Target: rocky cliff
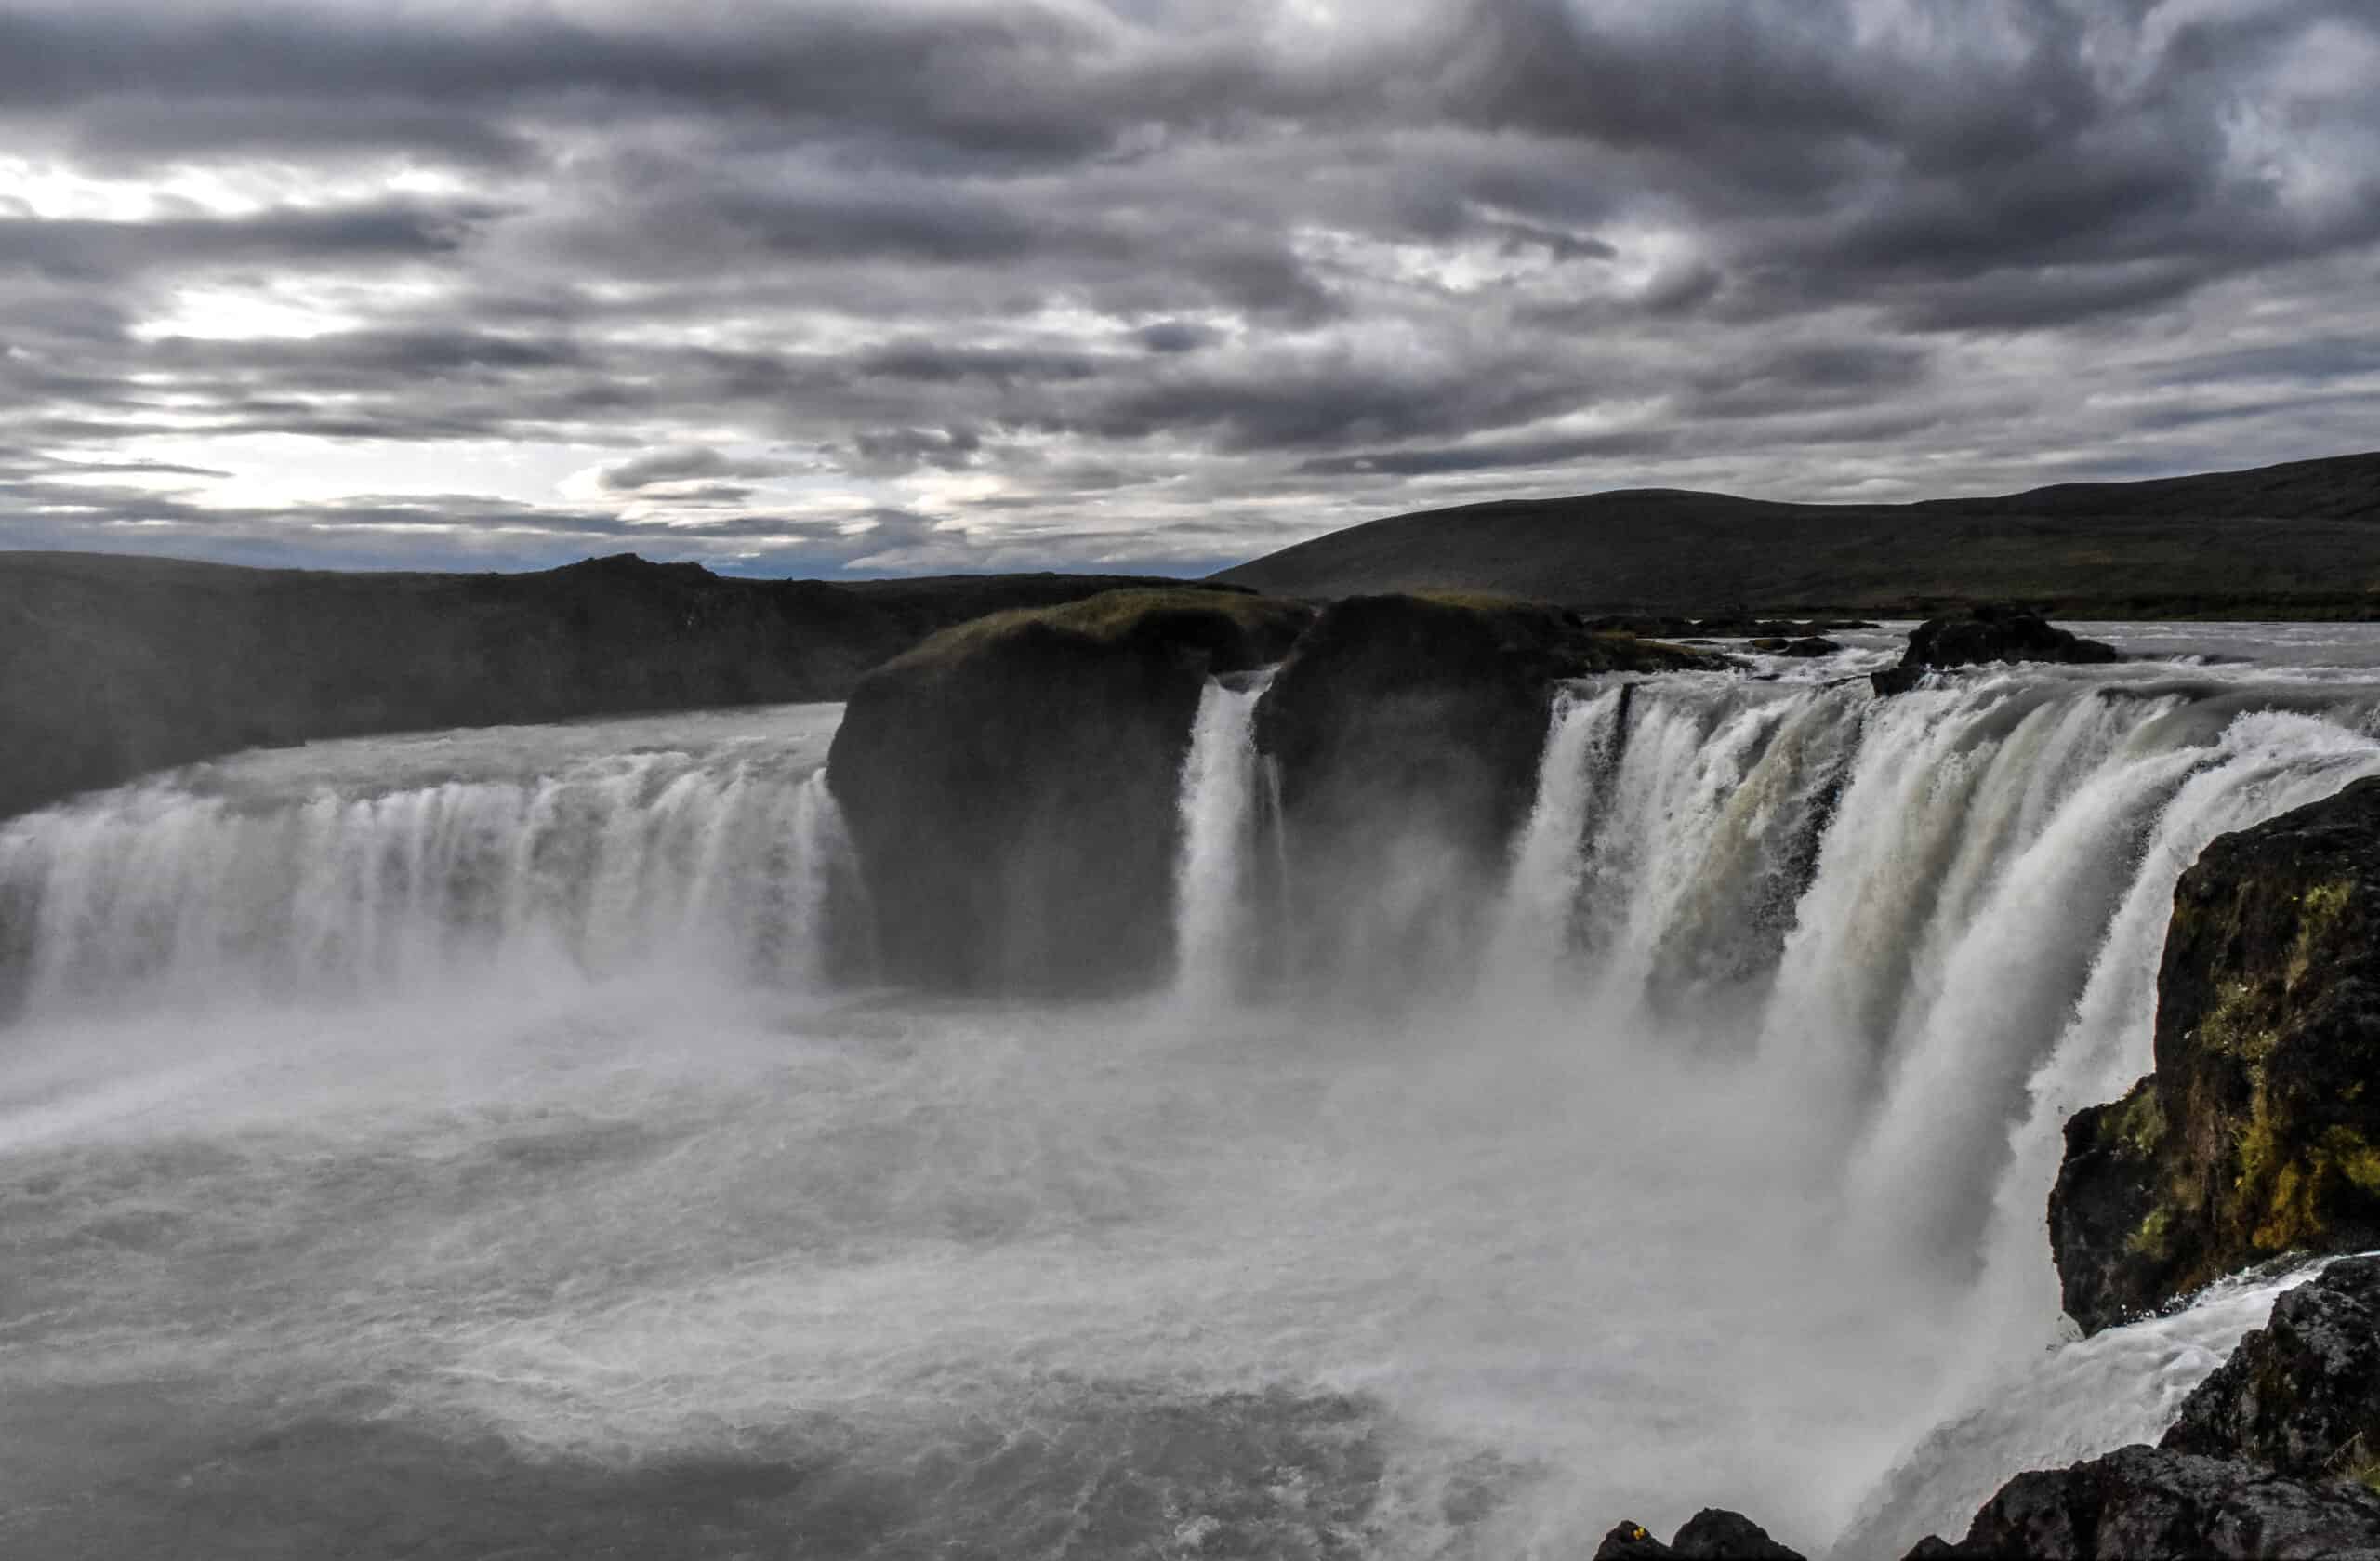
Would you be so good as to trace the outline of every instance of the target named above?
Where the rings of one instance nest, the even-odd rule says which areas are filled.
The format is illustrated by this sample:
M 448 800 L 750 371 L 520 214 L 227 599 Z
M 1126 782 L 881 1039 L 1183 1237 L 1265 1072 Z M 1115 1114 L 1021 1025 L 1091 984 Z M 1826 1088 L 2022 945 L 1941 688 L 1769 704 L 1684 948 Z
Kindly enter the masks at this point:
M 1456 952 L 1472 935 L 1466 920 L 1501 873 L 1506 847 L 1531 803 L 1554 682 L 1588 673 L 1724 668 L 1721 658 L 1628 634 L 1589 631 L 1576 615 L 1548 605 L 1496 598 L 1427 594 L 1349 598 L 1329 606 L 1298 643 L 1257 708 L 1256 746 L 1275 764 L 1293 893 L 1289 922 L 1297 945 L 1290 956 L 1308 975 L 1329 973 L 1358 941 L 1372 954 L 1402 946 L 1400 969 L 1426 982 L 1439 954 Z
M 998 614 L 936 635 L 860 680 L 832 746 L 828 778 L 859 845 L 886 976 L 938 989 L 1006 992 L 1098 989 L 1149 982 L 1170 962 L 1179 776 L 1205 680 L 1279 660 L 1312 614 L 1306 607 L 1263 598 L 1187 589 L 1116 591 L 1054 609 Z
M 1463 877 L 1500 871 L 1506 840 L 1529 803 L 1554 681 L 1593 671 L 1722 667 L 1720 659 L 1627 635 L 1589 631 L 1571 615 L 1538 603 L 1422 597 L 1353 599 L 1322 610 L 1252 596 L 1178 590 L 1117 592 L 1053 610 L 995 615 L 937 636 L 861 680 L 831 752 L 829 778 L 861 848 L 887 975 L 952 991 L 1077 991 L 1147 985 L 1170 970 L 1180 774 L 1205 680 L 1281 662 L 1255 713 L 1256 745 L 1276 767 L 1295 928 L 1344 927 L 1318 903 L 1384 905 L 1412 841 L 1442 853 L 1408 880 L 1428 887 L 1431 921 L 1461 901 Z
M 2209 1280 L 2287 1252 L 2339 1251 L 2380 1243 L 2380 780 L 2363 780 L 2328 800 L 2215 841 L 2180 880 L 2160 972 L 2154 1071 L 2120 1101 L 2081 1112 L 2067 1125 L 2067 1154 L 2050 1205 L 2050 1230 L 2067 1311 L 2089 1329 L 2160 1306 Z

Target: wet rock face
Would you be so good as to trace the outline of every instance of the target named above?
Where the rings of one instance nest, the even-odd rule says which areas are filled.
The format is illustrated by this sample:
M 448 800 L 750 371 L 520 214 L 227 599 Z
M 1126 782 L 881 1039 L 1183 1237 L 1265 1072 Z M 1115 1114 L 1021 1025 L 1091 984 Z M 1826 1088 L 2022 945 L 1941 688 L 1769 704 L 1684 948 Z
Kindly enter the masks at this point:
M 2089 1330 L 2151 1310 L 2207 1281 L 2286 1252 L 2345 1251 L 2380 1244 L 2380 780 L 2364 780 L 2326 800 L 2215 840 L 2180 880 L 2161 970 L 2154 1073 L 2119 1102 L 2080 1113 L 2067 1127 L 2067 1154 L 2048 1212 L 2067 1311 Z
M 1491 849 L 1508 836 L 1528 805 L 1546 721 L 1548 671 L 1526 642 L 1516 644 L 1501 615 L 1427 598 L 1397 597 L 1350 598 L 1326 609 L 1262 698 L 1257 712 L 1257 746 L 1278 763 L 1283 808 L 1302 834 L 1358 834 L 1378 827 L 1383 820 L 1421 818 L 1458 839 Z
M 1983 1561 L 1987 1558 L 2036 1557 L 2048 1561 L 2109 1561 L 2118 1557 L 2314 1557 L 2380 1554 L 2380 1497 L 2352 1482 L 2296 1480 L 2247 1462 L 2135 1446 L 2064 1469 L 2024 1474 L 2010 1481 L 1979 1511 L 1964 1539 L 1955 1544 L 1930 1538 L 1910 1551 L 1910 1561 Z
M 1205 679 L 1278 659 L 1311 614 L 1294 603 L 1188 591 L 1123 591 L 1045 611 L 997 615 L 942 633 L 862 679 L 830 750 L 829 782 L 858 845 L 886 977 L 934 989 L 983 992 L 1089 992 L 1150 983 L 1170 969 L 1179 775 Z
M 2175 1451 L 2248 1458 L 2281 1472 L 2307 1479 L 2345 1474 L 2365 1478 L 2380 1467 L 2380 1259 L 2363 1257 L 2334 1261 L 2319 1277 L 2281 1296 L 2265 1328 L 2246 1335 L 2228 1360 L 2192 1393 L 2160 1446 Z
M 1504 849 L 1531 804 L 1554 681 L 1593 672 L 1724 667 L 1719 658 L 1626 634 L 1589 630 L 1576 615 L 1553 606 L 1488 598 L 1399 595 L 1347 598 L 1328 607 L 1298 643 L 1256 708 L 1256 746 L 1274 763 L 1297 899 L 1289 919 L 1304 943 L 1297 957 L 1305 970 L 1329 969 L 1345 956 L 1346 907 L 1375 908 L 1413 947 L 1418 975 L 1430 947 L 1458 944 L 1477 887 L 1500 872 Z
M 1987 605 L 1973 608 L 1966 615 L 1928 619 L 1912 631 L 1900 666 L 1871 675 L 1876 692 L 1884 695 L 1911 689 L 1926 670 L 1991 663 L 2041 662 L 2069 664 L 2101 664 L 2121 661 L 2121 655 L 2104 642 L 2087 640 L 2050 624 L 2038 614 L 2017 607 Z
M 1686 1561 L 1805 1561 L 1801 1554 L 1773 1540 L 1763 1528 L 1741 1515 L 1720 1509 L 1703 1509 L 1679 1529 L 1670 1543 L 1663 1545 L 1640 1524 L 1622 1522 L 1608 1532 L 1594 1554 L 1594 1561 L 1662 1561 L 1665 1557 Z

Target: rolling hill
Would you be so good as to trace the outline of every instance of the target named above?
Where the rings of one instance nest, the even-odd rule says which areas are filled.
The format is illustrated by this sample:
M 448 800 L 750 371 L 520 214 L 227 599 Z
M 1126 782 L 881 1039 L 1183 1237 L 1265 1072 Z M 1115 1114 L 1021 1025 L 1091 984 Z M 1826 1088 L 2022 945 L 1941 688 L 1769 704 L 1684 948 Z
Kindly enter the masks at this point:
M 2075 617 L 2380 617 L 2380 451 L 2244 470 L 2122 483 L 2056 485 L 2011 496 L 1869 506 L 1789 504 L 1681 490 L 1634 490 L 1545 500 L 1492 502 L 1379 519 L 1288 548 L 1212 576 L 1270 593 L 1318 597 L 1429 588 L 1485 590 L 1551 600 L 1597 613 L 1824 612 L 1904 615 L 1967 602 L 2018 599 Z

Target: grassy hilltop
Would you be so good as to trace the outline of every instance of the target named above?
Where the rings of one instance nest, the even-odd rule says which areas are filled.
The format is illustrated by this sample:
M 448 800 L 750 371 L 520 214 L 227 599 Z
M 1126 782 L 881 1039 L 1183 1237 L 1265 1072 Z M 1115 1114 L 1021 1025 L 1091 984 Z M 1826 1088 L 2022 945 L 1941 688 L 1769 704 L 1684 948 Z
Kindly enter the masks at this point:
M 1680 490 L 1640 490 L 1543 500 L 1494 502 L 1384 518 L 1314 539 L 1222 572 L 1214 578 L 1274 593 L 1322 597 L 1440 587 L 1552 600 L 1590 612 L 1898 615 L 1968 602 L 2019 598 L 2069 617 L 2380 617 L 2380 451 L 2248 470 L 2124 483 L 2056 485 L 2014 496 L 1866 506 L 1788 504 Z

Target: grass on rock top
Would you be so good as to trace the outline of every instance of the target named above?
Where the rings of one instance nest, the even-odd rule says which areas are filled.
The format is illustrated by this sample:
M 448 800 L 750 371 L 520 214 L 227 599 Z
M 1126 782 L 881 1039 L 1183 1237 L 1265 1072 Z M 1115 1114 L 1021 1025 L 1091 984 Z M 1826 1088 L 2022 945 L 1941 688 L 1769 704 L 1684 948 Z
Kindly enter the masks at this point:
M 934 634 L 886 665 L 892 668 L 919 668 L 956 663 L 1007 638 L 1035 628 L 1068 633 L 1100 642 L 1116 642 L 1170 615 L 1218 615 L 1253 633 L 1304 618 L 1311 610 L 1297 602 L 1236 591 L 1187 587 L 1177 589 L 1129 589 L 1105 592 L 1052 607 L 1002 611 L 976 618 Z

